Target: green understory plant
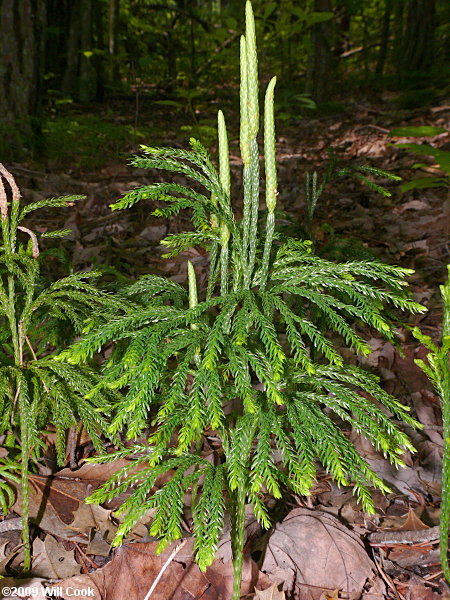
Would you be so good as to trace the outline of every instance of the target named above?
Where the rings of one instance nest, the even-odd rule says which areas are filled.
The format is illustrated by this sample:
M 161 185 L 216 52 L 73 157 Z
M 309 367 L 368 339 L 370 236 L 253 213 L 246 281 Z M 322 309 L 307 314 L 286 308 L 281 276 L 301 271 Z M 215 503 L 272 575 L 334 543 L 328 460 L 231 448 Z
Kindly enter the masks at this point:
M 442 149 L 433 147 L 429 144 L 420 144 L 408 142 L 406 143 L 395 143 L 394 147 L 404 149 L 419 155 L 433 156 L 439 169 L 444 175 L 438 173 L 435 175 L 413 179 L 405 183 L 400 187 L 400 191 L 404 193 L 411 190 L 432 188 L 439 187 L 450 187 L 450 152 Z M 444 133 L 448 133 L 448 130 L 440 127 L 422 126 L 411 126 L 407 127 L 401 127 L 390 131 L 388 135 L 400 137 L 416 137 L 435 136 Z M 412 168 L 421 169 L 425 168 L 429 170 L 429 165 L 421 163 L 415 163 Z
M 350 485 L 366 511 L 374 511 L 370 488 L 389 489 L 360 456 L 339 425 L 346 424 L 363 434 L 396 465 L 402 465 L 401 454 L 411 445 L 406 435 L 393 424 L 392 416 L 415 426 L 406 408 L 381 388 L 375 375 L 343 362 L 336 341 L 365 355 L 371 351 L 358 329 L 365 324 L 393 340 L 393 327 L 382 311 L 385 302 L 406 311 L 421 312 L 425 309 L 407 298 L 405 277 L 412 271 L 375 262 L 333 263 L 313 254 L 310 240 L 280 240 L 275 227 L 277 184 L 273 98 L 276 78 L 267 85 L 264 104 L 264 145 L 266 224 L 258 228 L 260 197 L 258 74 L 254 24 L 251 3 L 246 3 L 246 33 L 241 39 L 241 117 L 240 138 L 244 187 L 242 219 L 237 220 L 231 204 L 228 142 L 224 114 L 218 113 L 219 169 L 214 166 L 205 148 L 194 139 L 189 150 L 143 147 L 144 155 L 133 159 L 133 166 L 157 168 L 191 177 L 200 187 L 190 188 L 177 183 L 157 183 L 132 190 L 112 208 L 125 209 L 147 198 L 168 203 L 153 214 L 169 216 L 190 208 L 195 231 L 171 235 L 162 241 L 171 257 L 199 244 L 210 252 L 210 268 L 206 289 L 198 291 L 194 266 L 188 261 L 188 289 L 166 278 L 147 275 L 129 287 L 129 296 L 140 295 L 142 306 L 112 320 L 103 327 L 93 327 L 59 358 L 74 364 L 82 363 L 105 344 L 114 343 L 113 351 L 104 369 L 102 382 L 91 393 L 104 389 L 123 389 L 126 393 L 117 405 L 109 432 L 125 432 L 130 440 L 149 431 L 147 443 L 139 443 L 92 459 L 102 463 L 126 457 L 131 461 L 88 499 L 100 504 L 131 488 L 131 493 L 118 512 L 125 516 L 114 543 L 119 545 L 138 519 L 154 509 L 150 534 L 160 538 L 159 550 L 182 535 L 184 495 L 192 492 L 192 529 L 196 559 L 202 571 L 213 561 L 227 508 L 230 512 L 234 575 L 233 600 L 240 598 L 246 503 L 250 503 L 261 525 L 270 527 L 266 498 L 281 498 L 285 490 L 308 496 L 315 477 L 317 458 L 340 485 Z M 205 434 L 216 439 L 214 454 L 206 459 L 201 450 Z M 154 484 L 159 476 L 172 469 L 172 478 L 154 493 Z M 319 315 L 323 328 L 318 328 L 315 316 Z
M 442 339 L 440 347 L 436 346 L 430 337 L 423 334 L 418 327 L 413 329 L 413 334 L 429 351 L 426 364 L 423 360 L 416 359 L 415 363 L 423 370 L 433 384 L 437 393 L 440 397 L 442 402 L 443 430 L 443 441 L 444 445 L 442 469 L 442 495 L 440 525 L 440 559 L 445 578 L 450 582 L 450 571 L 448 559 L 448 545 L 450 514 L 450 366 L 449 362 L 450 342 L 450 264 L 448 270 L 448 278 L 445 284 L 440 287 L 443 304 Z
M 316 170 L 311 174 L 307 172 L 305 185 L 306 191 L 306 232 L 309 239 L 313 240 L 313 220 L 317 204 L 323 193 L 326 186 L 340 178 L 349 177 L 363 183 L 370 189 L 385 197 L 391 196 L 391 193 L 383 186 L 369 178 L 369 176 L 375 176 L 388 179 L 392 181 L 401 181 L 401 177 L 395 175 L 386 171 L 370 165 L 344 165 L 336 156 L 332 148 L 328 152 L 329 158 L 327 163 L 325 172 L 320 182 Z
M 46 207 L 53 208 L 71 206 L 81 196 L 67 196 L 21 205 L 19 190 L 12 175 L 0 163 L 0 208 L 2 236 L 0 250 L 0 434 L 6 438 L 5 447 L 21 447 L 18 458 L 0 459 L 0 506 L 5 514 L 14 498 L 9 482 L 20 484 L 22 502 L 22 533 L 24 554 L 23 571 L 30 572 L 31 554 L 28 518 L 29 508 L 28 476 L 30 460 L 38 457 L 42 446 L 41 435 L 51 421 L 56 429 L 56 448 L 59 465 L 65 462 L 66 431 L 82 422 L 97 449 L 102 447 L 100 434 L 106 432 L 106 422 L 100 411 L 109 412 L 113 401 L 113 392 L 95 393 L 89 401 L 83 397 L 97 382 L 97 375 L 88 367 L 71 365 L 53 360 L 52 356 L 73 339 L 74 333 L 80 330 L 85 319 L 95 311 L 112 311 L 117 305 L 113 298 L 97 289 L 93 283 L 99 274 L 94 272 L 74 274 L 52 282 L 42 276 L 42 261 L 47 258 L 41 254 L 37 234 L 22 223 L 29 213 Z M 68 234 L 67 230 L 46 232 L 40 236 L 57 238 Z M 11 198 L 9 202 L 4 182 L 8 184 Z

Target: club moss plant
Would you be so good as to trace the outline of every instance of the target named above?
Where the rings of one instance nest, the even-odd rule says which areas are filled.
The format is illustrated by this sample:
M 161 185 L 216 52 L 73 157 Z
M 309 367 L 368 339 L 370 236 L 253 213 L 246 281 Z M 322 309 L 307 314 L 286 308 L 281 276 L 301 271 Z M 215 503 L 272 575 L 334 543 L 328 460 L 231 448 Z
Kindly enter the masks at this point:
M 442 402 L 443 430 L 443 437 L 444 445 L 442 471 L 442 495 L 440 525 L 440 559 L 445 578 L 450 582 L 450 571 L 448 559 L 448 545 L 450 514 L 450 393 L 450 366 L 449 362 L 450 342 L 450 264 L 448 270 L 448 277 L 446 283 L 440 287 L 443 304 L 442 339 L 441 346 L 436 346 L 430 337 L 423 334 L 418 327 L 413 329 L 413 334 L 429 351 L 427 358 L 427 365 L 422 359 L 416 359 L 415 363 L 423 370 L 433 384 Z
M 100 275 L 96 272 L 73 274 L 52 282 L 43 277 L 41 265 L 49 257 L 41 254 L 37 233 L 22 224 L 24 219 L 29 213 L 40 209 L 70 206 L 81 196 L 67 196 L 21 205 L 20 192 L 12 176 L 4 166 L 0 163 L 0 210 L 2 238 L 0 248 L 0 341 L 2 348 L 0 355 L 0 435 L 17 440 L 9 448 L 20 447 L 19 458 L 0 459 L 0 504 L 4 514 L 15 497 L 8 482 L 20 483 L 21 497 L 23 550 L 24 554 L 23 571 L 29 573 L 31 565 L 31 552 L 28 517 L 29 511 L 28 472 L 31 459 L 39 457 L 39 451 L 42 447 L 41 434 L 52 421 L 55 428 L 57 457 L 60 464 L 65 462 L 66 431 L 81 421 L 88 432 L 95 447 L 102 448 L 100 433 L 105 433 L 107 424 L 104 414 L 110 411 L 115 396 L 109 391 L 93 394 L 89 401 L 83 397 L 98 382 L 96 373 L 86 366 L 75 366 L 53 360 L 52 356 L 72 339 L 87 317 L 94 311 L 115 311 L 118 304 L 113 297 L 98 290 L 92 282 Z M 61 237 L 67 234 L 67 230 L 44 233 L 41 237 Z M 4 181 L 8 184 L 12 198 L 9 203 Z
M 194 266 L 188 262 L 188 289 L 166 278 L 148 275 L 133 283 L 128 293 L 140 296 L 142 306 L 90 331 L 60 358 L 80 364 L 105 344 L 114 343 L 114 350 L 104 369 L 102 382 L 91 393 L 107 388 L 126 392 L 114 411 L 110 433 L 126 432 L 130 440 L 149 432 L 147 443 L 135 443 L 92 459 L 100 463 L 127 457 L 131 461 L 90 497 L 89 501 L 102 503 L 129 489 L 131 493 L 119 510 L 124 519 L 114 543 L 119 545 L 139 518 L 154 510 L 150 534 L 160 538 L 159 550 L 181 536 L 185 493 L 192 492 L 192 530 L 196 560 L 203 571 L 213 560 L 227 509 L 230 513 L 234 574 L 233 600 L 240 598 L 246 504 L 251 504 L 258 521 L 267 529 L 271 524 L 265 499 L 291 493 L 308 496 L 315 478 L 317 458 L 339 485 L 349 485 L 367 513 L 374 512 L 370 489 L 389 490 L 361 457 L 340 427 L 345 424 L 364 435 L 396 465 L 401 466 L 404 448 L 413 449 L 406 435 L 394 425 L 393 418 L 416 425 L 407 408 L 379 387 L 377 376 L 345 362 L 335 341 L 366 355 L 371 349 L 359 333 L 363 324 L 393 340 L 393 326 L 383 312 L 385 303 L 406 311 L 422 312 L 425 308 L 407 298 L 405 277 L 413 271 L 372 261 L 332 262 L 316 257 L 308 240 L 281 239 L 276 230 L 277 179 L 274 116 L 275 77 L 267 85 L 264 104 L 265 227 L 258 228 L 258 214 L 261 207 L 260 188 L 258 77 L 255 27 L 251 4 L 246 2 L 246 34 L 241 38 L 240 145 L 243 167 L 243 217 L 238 221 L 232 208 L 227 133 L 223 112 L 218 114 L 218 171 L 201 143 L 192 139 L 190 150 L 143 147 L 143 156 L 134 157 L 132 164 L 141 168 L 156 168 L 190 177 L 206 191 L 168 182 L 143 186 L 128 193 L 112 208 L 125 209 L 144 199 L 165 201 L 168 205 L 153 212 L 167 217 L 189 207 L 195 230 L 168 236 L 163 242 L 170 257 L 198 244 L 210 252 L 210 268 L 206 290 L 198 290 Z M 154 487 L 158 477 L 169 470 L 174 474 L 157 492 Z M 207 457 L 202 442 L 209 437 L 213 450 Z

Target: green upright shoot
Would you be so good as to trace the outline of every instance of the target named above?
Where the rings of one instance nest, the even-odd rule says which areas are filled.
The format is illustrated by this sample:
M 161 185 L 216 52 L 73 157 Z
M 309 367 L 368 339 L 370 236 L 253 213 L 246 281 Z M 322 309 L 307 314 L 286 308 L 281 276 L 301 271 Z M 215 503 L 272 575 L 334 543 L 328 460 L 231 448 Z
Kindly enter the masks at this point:
M 428 364 L 419 359 L 415 360 L 416 364 L 423 370 L 433 384 L 442 401 L 443 433 L 444 448 L 442 470 L 442 495 L 440 525 L 440 559 L 445 578 L 450 584 L 450 571 L 448 559 L 450 512 L 450 366 L 449 362 L 450 342 L 450 264 L 448 270 L 448 277 L 446 283 L 440 287 L 443 304 L 442 339 L 441 347 L 437 347 L 429 336 L 424 335 L 418 327 L 414 328 L 413 333 L 418 340 L 429 350 L 427 357 Z
M 22 223 L 29 213 L 46 207 L 53 208 L 72 206 L 81 196 L 67 196 L 21 205 L 20 192 L 13 177 L 4 166 L 0 163 L 0 206 L 2 238 L 0 248 L 0 341 L 2 348 L 0 358 L 0 433 L 16 439 L 20 447 L 20 455 L 0 460 L 0 505 L 4 514 L 13 502 L 14 496 L 10 483 L 20 484 L 21 498 L 23 552 L 23 572 L 29 574 L 31 566 L 31 547 L 28 516 L 29 512 L 29 492 L 28 485 L 30 461 L 39 456 L 42 442 L 40 436 L 51 421 L 55 425 L 57 458 L 60 465 L 65 461 L 66 430 L 83 422 L 96 448 L 102 448 L 100 434 L 106 432 L 107 423 L 103 415 L 111 410 L 113 395 L 107 391 L 98 392 L 88 401 L 83 397 L 98 382 L 96 373 L 87 367 L 69 365 L 52 360 L 52 355 L 70 342 L 76 332 L 81 330 L 84 319 L 95 311 L 110 313 L 120 304 L 92 284 L 99 274 L 94 272 L 74 274 L 52 282 L 45 279 L 41 271 L 41 249 L 37 234 Z M 40 237 L 64 237 L 68 230 L 48 232 Z M 8 184 L 12 199 L 8 202 L 8 196 L 4 181 Z

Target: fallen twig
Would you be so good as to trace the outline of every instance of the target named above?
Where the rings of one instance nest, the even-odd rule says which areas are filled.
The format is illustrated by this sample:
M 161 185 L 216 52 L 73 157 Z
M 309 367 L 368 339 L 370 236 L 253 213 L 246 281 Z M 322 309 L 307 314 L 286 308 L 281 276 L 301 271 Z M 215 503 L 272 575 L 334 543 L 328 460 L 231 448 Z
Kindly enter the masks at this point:
M 368 538 L 371 546 L 381 546 L 403 544 L 415 544 L 425 542 L 437 542 L 439 539 L 439 526 L 435 526 L 430 528 L 422 530 L 406 531 L 381 531 L 370 534 Z
M 172 552 L 163 566 L 161 570 L 155 579 L 144 599 L 145 600 L 149 600 L 154 590 L 161 579 L 164 573 L 174 558 L 182 548 L 186 544 L 188 540 L 186 537 Z

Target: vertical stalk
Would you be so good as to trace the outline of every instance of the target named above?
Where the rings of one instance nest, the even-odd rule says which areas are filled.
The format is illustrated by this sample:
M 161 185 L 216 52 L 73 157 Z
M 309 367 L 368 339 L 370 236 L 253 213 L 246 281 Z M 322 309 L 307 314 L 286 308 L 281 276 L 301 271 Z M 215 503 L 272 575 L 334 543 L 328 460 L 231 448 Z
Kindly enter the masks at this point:
M 320 194 L 320 187 L 318 194 L 317 181 L 317 173 L 318 172 L 314 171 L 311 178 L 309 171 L 306 175 L 306 209 L 307 217 L 306 232 L 307 238 L 314 243 L 313 221 L 316 204 Z
M 229 442 L 224 443 L 226 458 L 234 460 L 239 456 L 239 474 L 230 481 L 228 489 L 230 501 L 231 523 L 231 538 L 233 557 L 233 589 L 232 600 L 239 600 L 242 577 L 242 570 L 244 555 L 245 527 L 245 512 L 247 492 L 249 485 L 249 478 L 250 460 L 253 443 L 259 422 L 257 415 L 253 414 L 248 414 L 238 418 L 234 429 L 229 437 Z
M 249 160 L 249 184 L 250 206 L 249 241 L 249 250 L 245 281 L 246 285 L 251 285 L 256 255 L 257 239 L 257 227 L 259 203 L 259 154 L 257 140 L 257 136 L 259 128 L 258 76 L 258 67 L 254 17 L 250 0 L 246 4 L 246 51 L 247 107 L 248 136 L 250 153 Z
M 448 560 L 448 543 L 450 515 L 450 459 L 449 454 L 450 450 L 449 446 L 450 426 L 450 393 L 447 393 L 447 397 L 442 397 L 443 430 L 444 444 L 444 448 L 442 464 L 442 496 L 440 522 L 440 560 L 444 576 L 449 583 L 450 581 L 450 570 Z
M 188 279 L 189 301 L 189 307 L 194 308 L 198 305 L 198 296 L 196 279 L 195 270 L 191 261 L 187 261 L 188 273 Z M 191 324 L 191 329 L 197 329 L 197 326 L 195 324 Z
M 251 286 L 251 284 L 256 257 L 257 239 L 258 211 L 259 207 L 259 152 L 256 139 L 252 139 L 250 143 L 250 175 L 251 205 L 251 209 L 249 233 L 249 248 L 247 268 L 247 278 L 246 283 Z
M 276 159 L 275 133 L 274 118 L 274 90 L 276 83 L 276 76 L 270 82 L 267 88 L 265 99 L 264 122 L 264 141 L 266 184 L 266 204 L 268 212 L 266 226 L 266 233 L 262 264 L 260 287 L 264 289 L 266 284 L 275 225 L 275 217 L 274 212 L 276 207 L 277 197 L 277 182 Z
M 244 167 L 243 172 L 244 198 L 244 207 L 242 219 L 242 257 L 245 264 L 248 254 L 248 241 L 250 230 L 251 194 L 250 177 L 250 143 L 248 129 L 248 94 L 247 71 L 247 44 L 245 36 L 241 35 L 241 75 L 240 98 L 240 111 L 241 115 L 240 138 L 241 156 Z
M 220 109 L 218 115 L 218 134 L 219 156 L 219 178 L 222 189 L 228 201 L 230 205 L 230 173 L 229 158 L 228 139 L 225 121 L 223 113 Z M 229 229 L 226 223 L 220 222 L 220 229 L 221 257 L 221 295 L 226 295 L 228 288 L 228 267 L 229 251 L 228 246 L 230 234 Z
M 198 299 L 197 284 L 195 270 L 191 262 L 192 261 L 188 261 L 188 279 L 189 301 L 189 308 L 195 308 L 198 304 Z M 195 364 L 198 365 L 200 361 L 200 347 L 196 347 L 196 353 L 194 359 Z M 198 329 L 198 325 L 195 323 L 191 323 L 190 328 L 194 331 Z
M 444 447 L 442 469 L 442 499 L 440 523 L 440 560 L 444 575 L 448 582 L 450 582 L 450 570 L 448 561 L 448 557 L 450 513 L 450 398 L 450 370 L 448 352 L 445 352 L 445 345 L 450 335 L 450 264 L 448 267 L 449 272 L 446 284 L 440 287 L 443 303 L 442 354 L 440 364 L 441 379 L 438 391 L 442 400 L 443 430 Z
M 258 67 L 256 41 L 255 24 L 251 2 L 247 0 L 245 11 L 246 13 L 246 31 L 245 35 L 246 45 L 247 69 L 247 96 L 248 108 L 247 115 L 250 140 L 256 139 L 259 128 L 259 112 L 258 89 Z
M 21 519 L 22 525 L 22 536 L 24 556 L 23 569 L 24 573 L 31 572 L 31 549 L 29 527 L 29 484 L 28 480 L 30 444 L 29 436 L 30 434 L 27 419 L 28 410 L 25 401 L 26 396 L 25 389 L 25 383 L 22 374 L 17 386 L 18 400 L 18 408 L 20 417 L 21 443 L 21 475 L 22 515 Z M 23 352 L 24 334 L 22 321 L 19 321 L 17 329 L 18 331 L 18 356 L 16 355 L 16 363 L 21 369 L 23 364 Z
M 30 433 L 27 420 L 28 414 L 26 403 L 26 383 L 22 375 L 23 359 L 23 346 L 26 334 L 23 321 L 17 317 L 15 277 L 12 270 L 12 256 L 15 252 L 15 248 L 19 218 L 20 204 L 20 192 L 13 177 L 0 162 L 0 210 L 2 234 L 7 268 L 9 272 L 7 279 L 8 290 L 4 292 L 5 311 L 9 323 L 14 353 L 14 362 L 17 370 L 15 399 L 17 399 L 17 405 L 15 409 L 19 414 L 20 423 L 21 455 L 22 535 L 24 557 L 23 564 L 23 573 L 29 573 L 31 569 L 31 550 L 29 526 L 29 491 L 28 482 L 30 443 Z M 24 313 L 26 312 L 32 299 L 34 287 L 33 282 L 38 271 L 34 271 L 34 276 L 26 291 Z M 12 200 L 9 212 L 6 193 L 1 176 L 8 182 L 12 192 Z M 33 244 L 33 257 L 37 258 L 38 254 L 36 238 L 32 232 L 25 228 L 19 228 L 30 234 Z
M 208 281 L 206 296 L 206 300 L 209 300 L 212 296 L 215 286 L 216 281 L 218 274 L 218 256 L 219 252 L 218 243 L 214 242 L 211 248 L 210 253 L 210 267 Z
M 246 273 L 246 259 L 248 255 L 249 236 L 250 228 L 251 196 L 250 171 L 250 146 L 249 135 L 248 112 L 248 93 L 247 70 L 247 46 L 245 36 L 241 36 L 240 45 L 240 147 L 243 164 L 243 208 L 242 231 L 242 257 L 244 269 Z
M 233 585 L 232 600 L 240 600 L 241 594 L 242 571 L 243 567 L 245 534 L 245 511 L 246 489 L 242 484 L 233 494 L 234 496 L 232 520 L 232 525 L 233 579 Z
M 29 433 L 25 415 L 25 408 L 22 402 L 18 402 L 21 412 L 21 477 L 22 514 L 21 518 L 22 528 L 22 537 L 24 557 L 23 564 L 23 572 L 28 574 L 31 570 L 31 550 L 29 526 L 29 485 L 28 478 L 29 446 Z M 23 394 L 19 388 L 19 397 Z
M 220 293 L 222 296 L 227 294 L 228 288 L 228 270 L 229 252 L 228 245 L 229 233 L 227 227 L 222 225 L 221 230 L 221 240 L 223 240 L 220 257 L 221 278 L 220 289 Z M 224 227 L 224 231 L 222 231 L 222 227 Z

